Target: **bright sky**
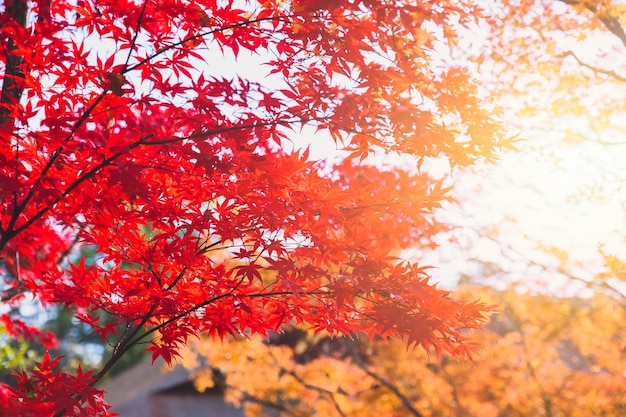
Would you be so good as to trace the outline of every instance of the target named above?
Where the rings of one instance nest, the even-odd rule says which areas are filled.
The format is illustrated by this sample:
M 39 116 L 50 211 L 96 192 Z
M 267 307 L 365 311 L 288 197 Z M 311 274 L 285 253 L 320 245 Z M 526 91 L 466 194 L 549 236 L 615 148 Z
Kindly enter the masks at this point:
M 590 279 L 602 265 L 597 246 L 603 244 L 612 253 L 625 253 L 626 219 L 622 203 L 626 201 L 626 190 L 607 191 L 603 199 L 590 199 L 583 190 L 604 192 L 593 185 L 621 169 L 619 154 L 626 156 L 626 147 L 607 149 L 588 143 L 560 151 L 561 161 L 557 163 L 551 156 L 543 156 L 537 151 L 525 151 L 505 154 L 497 165 L 483 167 L 470 174 L 456 175 L 456 184 L 463 202 L 461 210 L 453 210 L 452 220 L 470 229 L 466 234 L 473 236 L 472 229 L 479 229 L 484 236 L 490 230 L 494 231 L 493 239 L 474 237 L 464 243 L 469 244 L 468 257 L 496 263 L 511 272 L 511 278 L 522 280 L 529 269 L 523 258 L 554 268 L 558 266 L 558 250 L 547 256 L 540 246 L 547 250 L 553 247 L 568 254 L 566 265 L 578 277 Z M 445 268 L 434 274 L 435 278 L 454 281 L 454 272 Z M 468 267 L 464 261 L 454 261 L 454 265 L 461 271 Z M 547 279 L 555 278 L 546 274 Z

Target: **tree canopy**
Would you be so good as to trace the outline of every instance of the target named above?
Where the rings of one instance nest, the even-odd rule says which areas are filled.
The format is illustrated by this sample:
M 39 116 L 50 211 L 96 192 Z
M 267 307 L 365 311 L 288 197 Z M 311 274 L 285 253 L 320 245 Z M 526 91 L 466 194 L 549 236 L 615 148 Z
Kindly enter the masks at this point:
M 16 371 L 14 384 L 0 386 L 1 413 L 18 416 L 107 415 L 108 406 L 94 385 L 132 346 L 141 345 L 170 363 L 191 335 L 268 335 L 288 324 L 306 324 L 317 332 L 401 339 L 406 343 L 467 358 L 478 348 L 465 331 L 480 326 L 489 307 L 474 300 L 460 301 L 428 281 L 427 266 L 398 259 L 401 248 L 436 245 L 434 237 L 450 228 L 435 215 L 442 202 L 450 200 L 449 184 L 422 171 L 367 163 L 374 152 L 410 155 L 418 168 L 426 158 L 446 158 L 452 167 L 494 160 L 499 149 L 510 147 L 493 110 L 466 67 L 440 59 L 442 51 L 455 51 L 460 33 L 481 21 L 483 10 L 473 2 L 293 1 L 232 2 L 171 0 L 163 1 L 5 1 L 0 13 L 2 95 L 0 99 L 0 173 L 0 244 L 3 305 L 14 306 L 26 297 L 66 309 L 114 347 L 111 359 L 102 368 L 68 373 L 59 368 L 60 359 L 47 353 L 29 369 Z M 316 161 L 296 145 L 302 133 L 329 138 L 348 155 L 336 161 Z M 1 319 L 11 338 L 35 338 L 52 347 L 55 341 L 6 312 Z M 260 64 L 251 75 L 242 70 L 249 58 Z M 81 257 L 81 248 L 93 248 L 95 258 Z

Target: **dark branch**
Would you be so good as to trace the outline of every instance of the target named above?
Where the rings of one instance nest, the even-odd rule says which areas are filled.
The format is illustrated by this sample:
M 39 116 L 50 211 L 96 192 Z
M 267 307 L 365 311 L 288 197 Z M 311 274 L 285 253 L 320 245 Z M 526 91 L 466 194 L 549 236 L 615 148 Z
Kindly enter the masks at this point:
M 124 70 L 121 72 L 124 72 L 128 66 L 131 57 L 137 41 L 145 13 L 148 4 L 148 0 L 144 0 L 144 2 L 135 28 L 135 32 L 124 66 Z
M 289 370 L 282 368 L 281 370 L 295 379 L 299 383 L 307 389 L 311 390 L 316 391 L 328 397 L 333 405 L 338 414 L 342 417 L 346 417 L 346 414 L 342 410 L 335 396 L 335 393 L 325 388 L 321 387 L 308 383 L 303 379 L 297 375 L 295 371 Z
M 188 37 L 180 41 L 159 49 L 151 55 L 143 59 L 134 65 L 125 68 L 122 72 L 123 74 L 134 70 L 150 61 L 160 55 L 185 44 L 211 35 L 216 33 L 223 32 L 250 25 L 255 23 L 259 23 L 267 21 L 284 21 L 284 19 L 273 17 L 267 17 L 258 19 L 249 20 L 226 26 L 200 33 L 200 34 Z
M 365 373 L 374 379 L 379 382 L 392 392 L 402 403 L 405 408 L 409 411 L 410 415 L 417 417 L 424 417 L 424 415 L 415 408 L 409 398 L 401 392 L 399 391 L 398 387 L 386 378 L 374 372 L 368 368 L 366 364 L 361 361 L 356 360 L 355 362 Z
M 10 110 L 15 104 L 19 102 L 23 91 L 23 85 L 24 73 L 20 66 L 23 60 L 21 56 L 14 54 L 17 47 L 13 39 L 8 39 L 7 44 L 5 60 L 5 72 L 0 99 L 0 129 L 4 129 L 12 131 L 14 120 Z M 21 26 L 25 27 L 28 7 L 26 0 L 14 0 L 9 2 L 5 13 Z
M 16 286 L 0 291 L 0 302 L 6 302 L 10 300 L 18 295 L 27 292 L 26 288 L 18 284 Z

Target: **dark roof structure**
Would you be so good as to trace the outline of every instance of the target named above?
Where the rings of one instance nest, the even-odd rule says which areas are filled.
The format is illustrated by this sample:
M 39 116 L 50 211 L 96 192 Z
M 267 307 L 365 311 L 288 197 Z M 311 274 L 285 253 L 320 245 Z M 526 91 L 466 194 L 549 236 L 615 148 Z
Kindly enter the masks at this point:
M 218 389 L 207 390 L 203 393 L 198 392 L 193 386 L 189 372 L 181 366 L 177 366 L 172 369 L 164 369 L 163 363 L 158 361 L 153 365 L 149 359 L 137 364 L 105 383 L 102 388 L 106 392 L 105 399 L 112 406 L 112 410 L 122 417 L 244 417 L 243 411 L 225 402 L 223 396 L 223 392 Z

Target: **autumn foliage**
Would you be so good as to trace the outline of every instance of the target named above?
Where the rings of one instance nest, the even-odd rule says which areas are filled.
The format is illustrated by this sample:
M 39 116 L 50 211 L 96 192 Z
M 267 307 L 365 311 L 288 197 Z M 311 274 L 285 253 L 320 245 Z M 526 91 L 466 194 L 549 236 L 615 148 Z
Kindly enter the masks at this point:
M 2 303 L 12 307 L 29 294 L 44 305 L 62 305 L 114 346 L 113 357 L 101 369 L 69 375 L 58 369 L 58 359 L 46 356 L 31 369 L 17 372 L 15 386 L 1 386 L 1 415 L 107 415 L 107 406 L 93 386 L 127 350 L 139 343 L 169 363 L 189 337 L 201 333 L 218 336 L 268 334 L 289 323 L 305 323 L 314 331 L 403 339 L 407 343 L 467 357 L 477 348 L 464 330 L 479 326 L 487 307 L 474 301 L 460 302 L 430 283 L 426 267 L 395 258 L 401 248 L 434 244 L 434 236 L 449 229 L 433 213 L 449 196 L 447 187 L 424 172 L 366 164 L 373 152 L 413 155 L 417 167 L 428 157 L 447 158 L 452 166 L 470 164 L 477 159 L 493 160 L 495 150 L 508 145 L 469 73 L 460 66 L 437 62 L 434 49 L 455 49 L 457 30 L 472 23 L 482 15 L 478 6 L 454 2 L 304 1 L 219 2 L 213 1 L 40 1 L 6 0 L 0 11 L 2 97 L 0 102 Z M 349 155 L 334 162 L 315 162 L 305 150 L 291 150 L 298 137 L 315 133 L 331 139 Z M 12 337 L 24 337 L 10 314 L 1 318 Z M 250 59 L 259 61 L 257 79 L 242 70 Z M 80 258 L 80 248 L 96 248 L 96 258 Z
M 202 391 L 216 387 L 224 390 L 226 399 L 243 407 L 247 416 L 408 416 L 417 417 L 454 416 L 597 416 L 618 417 L 626 413 L 626 387 L 623 382 L 626 363 L 625 341 L 625 311 L 620 299 L 600 294 L 590 297 L 561 297 L 530 293 L 519 286 L 500 290 L 468 284 L 458 289 L 459 297 L 477 297 L 501 307 L 484 330 L 475 335 L 482 346 L 481 355 L 472 363 L 455 360 L 446 354 L 438 358 L 428 357 L 425 351 L 408 351 L 402 343 L 378 340 L 368 343 L 293 330 L 268 342 L 258 338 L 220 343 L 207 338 L 194 342 L 184 355 L 183 364 L 191 369 L 196 388 Z

